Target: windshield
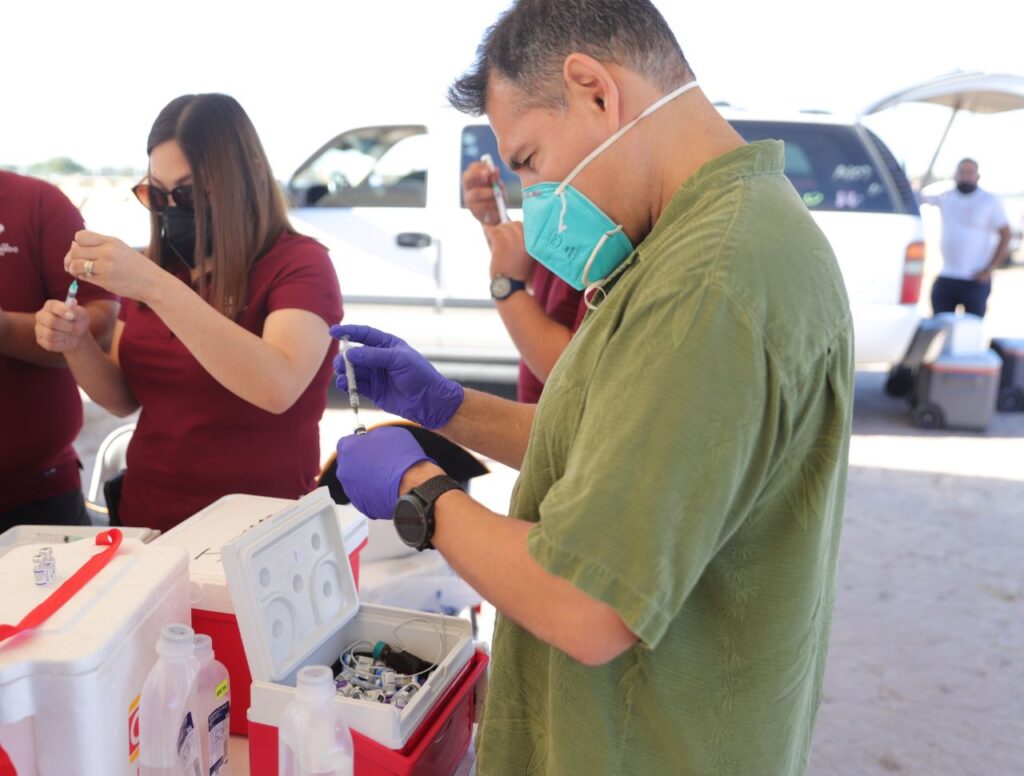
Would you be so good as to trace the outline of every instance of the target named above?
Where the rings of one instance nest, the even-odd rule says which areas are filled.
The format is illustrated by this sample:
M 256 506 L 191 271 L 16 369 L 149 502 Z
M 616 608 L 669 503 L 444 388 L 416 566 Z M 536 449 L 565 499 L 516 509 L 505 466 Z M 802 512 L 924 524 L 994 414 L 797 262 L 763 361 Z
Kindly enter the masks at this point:
M 424 126 L 379 126 L 355 130 L 342 134 L 297 172 L 291 182 L 292 191 L 303 193 L 302 202 L 320 207 L 425 207 L 427 198 L 427 160 L 429 153 L 426 130 Z

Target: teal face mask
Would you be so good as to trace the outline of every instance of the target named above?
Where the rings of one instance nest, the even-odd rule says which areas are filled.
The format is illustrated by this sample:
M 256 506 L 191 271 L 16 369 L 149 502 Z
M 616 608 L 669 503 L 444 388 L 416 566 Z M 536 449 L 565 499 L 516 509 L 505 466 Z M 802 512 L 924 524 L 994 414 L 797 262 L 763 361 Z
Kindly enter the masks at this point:
M 571 184 L 586 166 L 640 121 L 677 97 L 697 86 L 697 81 L 692 81 L 657 100 L 634 119 L 623 126 L 586 157 L 561 183 L 543 182 L 523 189 L 524 235 L 527 253 L 577 290 L 600 288 L 609 275 L 633 252 L 634 247 L 620 225 L 615 224 L 603 211 Z

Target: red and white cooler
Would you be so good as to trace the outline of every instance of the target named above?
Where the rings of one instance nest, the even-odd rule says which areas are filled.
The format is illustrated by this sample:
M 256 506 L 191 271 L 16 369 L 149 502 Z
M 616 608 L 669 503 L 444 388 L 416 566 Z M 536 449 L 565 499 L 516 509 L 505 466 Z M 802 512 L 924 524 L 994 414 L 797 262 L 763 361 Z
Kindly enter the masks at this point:
M 360 553 L 367 543 L 367 519 L 353 507 L 336 505 L 331 499 L 326 488 L 320 488 L 299 501 L 239 494 L 225 496 L 158 538 L 153 544 L 184 546 L 189 552 L 191 589 L 192 626 L 196 632 L 211 635 L 216 658 L 225 664 L 229 674 L 233 712 L 230 717 L 231 733 L 245 735 L 247 731 L 245 711 L 249 707 L 251 676 L 222 562 L 221 547 L 262 524 L 277 521 L 281 515 L 290 514 L 297 504 L 314 502 L 321 505 L 325 514 L 333 518 L 344 544 L 343 557 L 347 557 L 353 579 L 358 580 Z
M 80 541 L 52 546 L 57 576 L 46 586 L 34 583 L 33 557 L 41 546 L 29 544 L 14 547 L 0 558 L 0 623 L 17 624 L 46 602 L 59 607 L 40 625 L 0 641 L 0 775 L 65 776 L 69 774 L 135 776 L 139 768 L 139 701 L 144 682 L 157 657 L 155 646 L 162 628 L 171 623 L 188 623 L 188 560 L 182 548 L 156 546 L 127 538 L 112 550 L 107 562 L 75 592 L 70 578 L 83 569 L 97 568 L 101 548 L 94 542 Z
M 297 670 L 309 664 L 333 665 L 340 655 L 358 642 L 384 641 L 433 662 L 436 666 L 405 708 L 336 696 L 334 702 L 342 709 L 354 737 L 356 774 L 452 774 L 469 747 L 477 694 L 482 687 L 489 658 L 474 648 L 470 623 L 465 619 L 382 606 L 360 605 L 351 565 L 346 560 L 348 549 L 330 499 L 318 490 L 224 544 L 221 553 L 229 590 L 253 680 L 248 712 L 251 773 L 255 776 L 277 776 L 278 725 L 285 708 L 294 699 Z

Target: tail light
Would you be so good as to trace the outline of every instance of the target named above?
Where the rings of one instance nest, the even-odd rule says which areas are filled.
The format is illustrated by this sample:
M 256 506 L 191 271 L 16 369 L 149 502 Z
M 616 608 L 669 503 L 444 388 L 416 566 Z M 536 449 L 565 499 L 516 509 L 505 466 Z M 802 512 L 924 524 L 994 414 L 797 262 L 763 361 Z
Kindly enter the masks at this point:
M 916 241 L 908 244 L 905 255 L 901 296 L 900 304 L 917 304 L 921 289 L 925 258 L 925 246 L 923 241 Z

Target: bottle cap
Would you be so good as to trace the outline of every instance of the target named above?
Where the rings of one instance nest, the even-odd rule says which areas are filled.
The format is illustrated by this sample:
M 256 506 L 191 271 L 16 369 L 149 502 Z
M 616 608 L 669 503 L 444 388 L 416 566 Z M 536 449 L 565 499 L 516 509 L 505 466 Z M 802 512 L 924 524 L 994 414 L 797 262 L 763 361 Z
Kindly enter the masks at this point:
M 329 702 L 336 692 L 333 674 L 329 667 L 320 665 L 302 667 L 297 674 L 297 696 L 300 701 L 318 703 Z
M 191 627 L 181 624 L 169 624 L 164 626 L 156 646 L 158 655 L 173 657 L 186 657 L 194 654 L 194 646 L 193 639 L 195 634 Z
M 209 663 L 214 659 L 214 652 L 212 644 L 212 638 L 207 634 L 196 634 L 193 639 L 195 655 L 202 665 Z

